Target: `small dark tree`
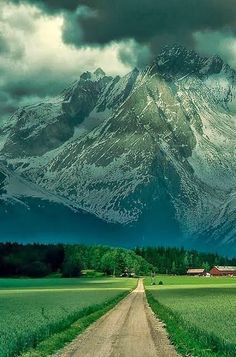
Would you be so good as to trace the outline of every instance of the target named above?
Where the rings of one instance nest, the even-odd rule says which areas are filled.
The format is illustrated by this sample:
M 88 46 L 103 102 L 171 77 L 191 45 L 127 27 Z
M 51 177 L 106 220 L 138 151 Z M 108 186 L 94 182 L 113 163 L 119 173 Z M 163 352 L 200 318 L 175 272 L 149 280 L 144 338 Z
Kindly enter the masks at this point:
M 83 268 L 83 256 L 81 253 L 81 247 L 79 246 L 66 246 L 65 249 L 65 255 L 64 262 L 62 266 L 62 275 L 65 277 L 77 277 L 81 275 L 81 272 Z
M 62 267 L 62 273 L 63 277 L 78 277 L 81 275 L 82 267 L 80 262 L 76 260 L 72 258 L 65 261 Z

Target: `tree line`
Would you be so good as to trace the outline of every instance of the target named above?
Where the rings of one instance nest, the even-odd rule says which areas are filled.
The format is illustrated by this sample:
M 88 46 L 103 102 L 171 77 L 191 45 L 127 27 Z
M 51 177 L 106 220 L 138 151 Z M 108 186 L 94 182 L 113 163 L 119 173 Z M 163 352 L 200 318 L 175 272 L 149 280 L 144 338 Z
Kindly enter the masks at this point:
M 83 270 L 94 270 L 105 274 L 118 276 L 123 275 L 146 275 L 152 270 L 152 266 L 142 257 L 138 255 L 132 250 L 97 245 L 93 246 L 80 245 L 44 244 L 29 244 L 25 245 L 16 243 L 0 243 L 0 276 L 5 277 L 22 276 L 37 277 L 41 277 L 49 275 L 53 273 L 59 273 L 64 277 L 76 277 L 81 275 Z
M 221 256 L 215 253 L 209 253 L 201 252 L 194 250 L 187 250 L 183 248 L 157 247 L 144 247 L 140 248 L 138 247 L 134 249 L 136 254 L 142 257 L 155 267 L 157 272 L 163 274 L 175 274 L 179 275 L 186 274 L 187 269 L 192 268 L 203 268 L 208 272 L 214 265 L 223 265 L 221 266 L 229 265 L 236 266 L 236 258 L 230 258 Z
M 115 248 L 99 245 L 94 245 L 90 246 L 79 244 L 72 245 L 58 244 L 27 244 L 25 245 L 17 243 L 0 243 L 0 276 L 3 277 L 25 276 L 30 277 L 41 277 L 56 273 L 66 277 L 76 277 L 81 275 L 84 270 L 92 270 L 109 275 L 119 276 L 122 275 L 146 275 L 154 272 L 164 274 L 185 274 L 188 268 L 204 268 L 208 270 L 215 265 L 236 265 L 236 259 L 231 259 L 210 253 L 202 253 L 195 250 L 186 250 L 182 248 L 146 247 L 131 250 L 122 248 Z

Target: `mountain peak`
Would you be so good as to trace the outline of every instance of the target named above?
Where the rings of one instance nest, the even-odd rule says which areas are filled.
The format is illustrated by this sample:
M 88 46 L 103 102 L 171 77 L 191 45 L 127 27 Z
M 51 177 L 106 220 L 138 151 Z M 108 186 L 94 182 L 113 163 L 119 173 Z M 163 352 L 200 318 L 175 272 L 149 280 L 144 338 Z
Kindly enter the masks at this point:
M 105 76 L 106 75 L 104 71 L 99 67 L 100 68 L 98 68 L 94 71 L 94 75 L 97 77 L 101 77 L 100 78 Z
M 87 81 L 87 80 L 92 81 L 97 81 L 105 77 L 106 75 L 104 71 L 100 68 L 97 68 L 93 73 L 88 71 L 85 72 L 80 75 L 80 79 Z
M 86 217 L 95 216 L 97 221 L 95 236 L 107 234 L 115 224 L 118 239 L 141 239 L 155 241 L 158 236 L 175 241 L 175 237 L 185 242 L 189 239 L 214 246 L 235 243 L 235 162 L 234 151 L 235 141 L 236 73 L 225 68 L 219 56 L 203 57 L 192 50 L 176 45 L 163 48 L 153 65 L 140 73 L 136 68 L 121 78 L 106 76 L 100 67 L 94 72 L 86 72 L 64 92 L 60 98 L 24 108 L 16 112 L 2 131 L 0 155 L 6 160 L 1 164 L 9 170 L 9 181 L 0 165 L 0 205 L 8 197 L 14 204 L 22 197 L 29 207 L 33 207 L 32 198 L 37 197 L 71 207 L 77 212 L 87 212 Z M 83 228 L 83 237 L 90 236 L 88 228 L 93 218 L 88 218 L 87 228 Z
M 87 80 L 91 80 L 92 74 L 91 72 L 87 71 L 85 72 L 80 75 L 80 79 Z
M 186 55 L 197 55 L 197 54 L 194 50 L 186 48 L 185 46 L 179 44 L 176 44 L 172 45 L 164 45 L 161 49 L 159 56 L 163 57 L 174 57 L 172 56 L 178 57 L 182 57 Z
M 192 49 L 189 49 L 181 45 L 174 44 L 173 46 L 167 45 L 163 47 L 160 53 L 157 57 L 155 61 L 155 66 L 158 71 L 159 72 L 164 75 L 171 76 L 191 74 L 194 74 L 198 76 L 208 75 L 220 72 L 224 64 L 222 59 L 217 55 L 210 57 L 202 56 Z

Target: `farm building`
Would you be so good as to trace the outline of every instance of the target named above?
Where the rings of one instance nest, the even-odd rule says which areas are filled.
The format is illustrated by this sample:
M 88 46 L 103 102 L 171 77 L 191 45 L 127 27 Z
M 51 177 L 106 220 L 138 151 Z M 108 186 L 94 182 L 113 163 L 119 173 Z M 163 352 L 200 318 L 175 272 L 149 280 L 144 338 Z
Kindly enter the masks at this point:
M 213 276 L 227 276 L 231 275 L 236 276 L 236 266 L 215 266 L 210 270 L 210 274 Z
M 192 276 L 205 276 L 206 274 L 206 270 L 202 268 L 198 268 L 200 269 L 188 269 L 187 271 L 187 275 Z

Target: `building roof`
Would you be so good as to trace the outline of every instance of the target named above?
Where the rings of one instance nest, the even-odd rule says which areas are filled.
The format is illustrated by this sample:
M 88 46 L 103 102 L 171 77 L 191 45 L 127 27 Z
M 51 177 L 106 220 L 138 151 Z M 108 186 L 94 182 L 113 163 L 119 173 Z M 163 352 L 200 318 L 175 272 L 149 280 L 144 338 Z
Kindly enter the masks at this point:
M 215 268 L 220 271 L 236 271 L 236 266 L 215 266 L 212 268 Z
M 189 269 L 188 268 L 187 273 L 193 273 L 197 274 L 205 272 L 205 269 Z

